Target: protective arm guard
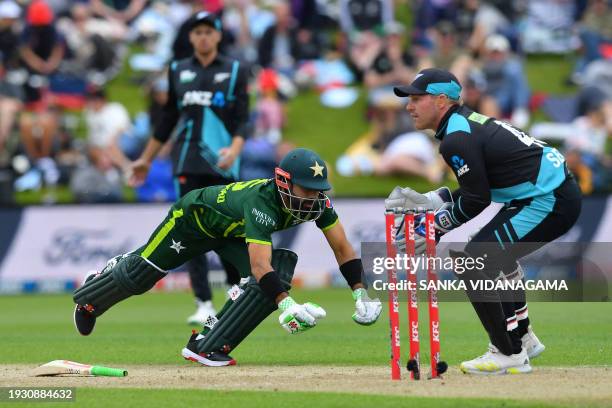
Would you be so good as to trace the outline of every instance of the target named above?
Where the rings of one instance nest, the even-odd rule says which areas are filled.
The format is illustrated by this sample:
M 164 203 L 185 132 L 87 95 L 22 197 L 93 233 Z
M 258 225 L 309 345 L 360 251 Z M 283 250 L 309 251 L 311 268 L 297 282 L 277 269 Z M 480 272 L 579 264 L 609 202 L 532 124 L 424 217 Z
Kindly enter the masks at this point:
M 204 337 L 198 341 L 197 346 L 198 353 L 217 351 L 228 353 L 235 348 L 268 316 L 277 309 L 277 305 L 260 288 L 254 277 L 250 277 L 248 283 L 242 287 L 243 291 L 235 300 L 229 300 L 218 315 L 216 320 L 209 331 L 205 329 L 203 333 Z M 294 252 L 284 249 L 275 249 L 272 253 L 271 265 L 279 276 L 286 291 L 290 291 L 293 276 L 298 257 Z
M 101 315 L 113 305 L 133 295 L 138 295 L 146 292 L 154 286 L 156 282 L 165 277 L 166 273 L 158 269 L 140 256 L 132 253 L 128 253 L 111 259 L 100 274 L 89 280 L 82 286 L 74 292 L 73 297 L 74 302 L 80 305 L 89 305 L 94 309 L 90 312 L 96 317 Z

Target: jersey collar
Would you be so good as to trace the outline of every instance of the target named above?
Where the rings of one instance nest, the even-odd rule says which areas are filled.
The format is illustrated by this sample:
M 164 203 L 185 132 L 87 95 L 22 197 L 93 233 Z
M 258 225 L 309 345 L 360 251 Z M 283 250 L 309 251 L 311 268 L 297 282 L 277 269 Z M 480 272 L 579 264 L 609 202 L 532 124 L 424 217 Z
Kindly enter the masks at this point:
M 216 56 L 207 67 L 203 66 L 199 60 L 193 54 L 191 58 L 193 60 L 192 61 L 195 65 L 200 66 L 204 68 L 210 67 L 216 65 L 222 64 L 223 62 L 223 58 L 219 52 L 218 51 Z
M 435 134 L 435 137 L 440 140 L 442 140 L 446 132 L 446 130 L 450 116 L 454 113 L 458 111 L 461 107 L 460 105 L 455 105 L 450 108 L 449 109 L 442 118 Z

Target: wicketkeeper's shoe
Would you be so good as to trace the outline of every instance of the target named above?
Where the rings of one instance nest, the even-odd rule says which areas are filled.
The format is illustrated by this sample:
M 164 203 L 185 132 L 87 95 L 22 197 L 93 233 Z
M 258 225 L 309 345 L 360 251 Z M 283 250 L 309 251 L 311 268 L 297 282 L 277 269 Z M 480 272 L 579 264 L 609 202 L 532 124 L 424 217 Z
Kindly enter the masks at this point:
M 190 325 L 196 325 L 203 326 L 207 320 L 209 316 L 215 316 L 216 312 L 213 305 L 211 301 L 206 301 L 196 300 L 197 308 L 196 312 L 192 315 L 188 317 L 187 322 Z
M 93 330 L 95 326 L 96 321 L 96 317 L 92 314 L 93 308 L 91 305 L 81 305 L 77 304 L 74 310 L 73 319 L 75 327 L 79 333 L 84 336 L 88 336 Z M 88 275 L 85 279 L 83 283 L 84 284 L 97 276 L 99 274 L 96 272 Z
M 201 364 L 205 366 L 216 367 L 236 365 L 236 361 L 226 353 L 218 351 L 202 353 L 198 353 L 197 348 L 197 342 L 202 336 L 194 330 L 185 348 L 182 349 L 182 355 L 184 359 L 192 361 Z
M 507 356 L 500 352 L 494 345 L 490 344 L 487 353 L 475 359 L 461 363 L 460 368 L 462 372 L 468 374 L 486 375 L 515 374 L 528 373 L 532 371 L 527 353 L 524 348 L 519 353 Z
M 528 328 L 528 332 L 521 338 L 522 342 L 522 346 L 526 351 L 528 355 L 529 359 L 535 358 L 541 354 L 545 349 L 545 345 L 542 343 L 540 341 L 533 331 L 530 325 Z

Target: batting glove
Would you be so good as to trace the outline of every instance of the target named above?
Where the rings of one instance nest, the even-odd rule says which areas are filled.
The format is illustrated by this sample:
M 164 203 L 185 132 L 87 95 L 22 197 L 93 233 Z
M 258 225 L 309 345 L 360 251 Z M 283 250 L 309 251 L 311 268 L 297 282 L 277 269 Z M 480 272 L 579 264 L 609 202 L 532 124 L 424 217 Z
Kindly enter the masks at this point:
M 354 289 L 352 295 L 355 302 L 355 312 L 352 316 L 352 319 L 357 323 L 363 325 L 370 325 L 376 322 L 381 312 L 382 308 L 381 302 L 378 298 L 374 299 L 370 299 L 365 288 Z
M 279 322 L 283 328 L 293 335 L 308 330 L 316 325 L 318 319 L 323 319 L 326 315 L 325 310 L 317 304 L 310 302 L 303 304 L 298 304 L 290 297 L 286 297 L 277 305 L 282 312 L 279 317 Z

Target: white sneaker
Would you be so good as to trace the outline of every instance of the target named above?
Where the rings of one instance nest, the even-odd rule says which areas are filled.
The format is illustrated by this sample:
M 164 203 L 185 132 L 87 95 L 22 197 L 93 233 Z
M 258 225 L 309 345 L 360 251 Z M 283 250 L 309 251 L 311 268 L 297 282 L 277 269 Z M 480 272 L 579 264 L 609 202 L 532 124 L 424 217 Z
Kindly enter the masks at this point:
M 489 350 L 483 355 L 473 360 L 462 362 L 459 369 L 464 373 L 468 374 L 487 375 L 511 374 L 530 373 L 532 369 L 529 363 L 529 358 L 524 348 L 519 353 L 508 356 L 503 354 L 493 345 L 489 343 Z
M 528 328 L 528 332 L 521 338 L 522 342 L 522 346 L 526 351 L 528 355 L 529 359 L 535 358 L 541 354 L 546 348 L 544 344 L 540 342 L 540 341 L 533 331 L 530 324 Z
M 211 301 L 204 301 L 196 300 L 197 308 L 196 312 L 192 315 L 188 317 L 187 322 L 190 325 L 196 325 L 203 326 L 207 320 L 208 316 L 215 316 L 216 312 Z

